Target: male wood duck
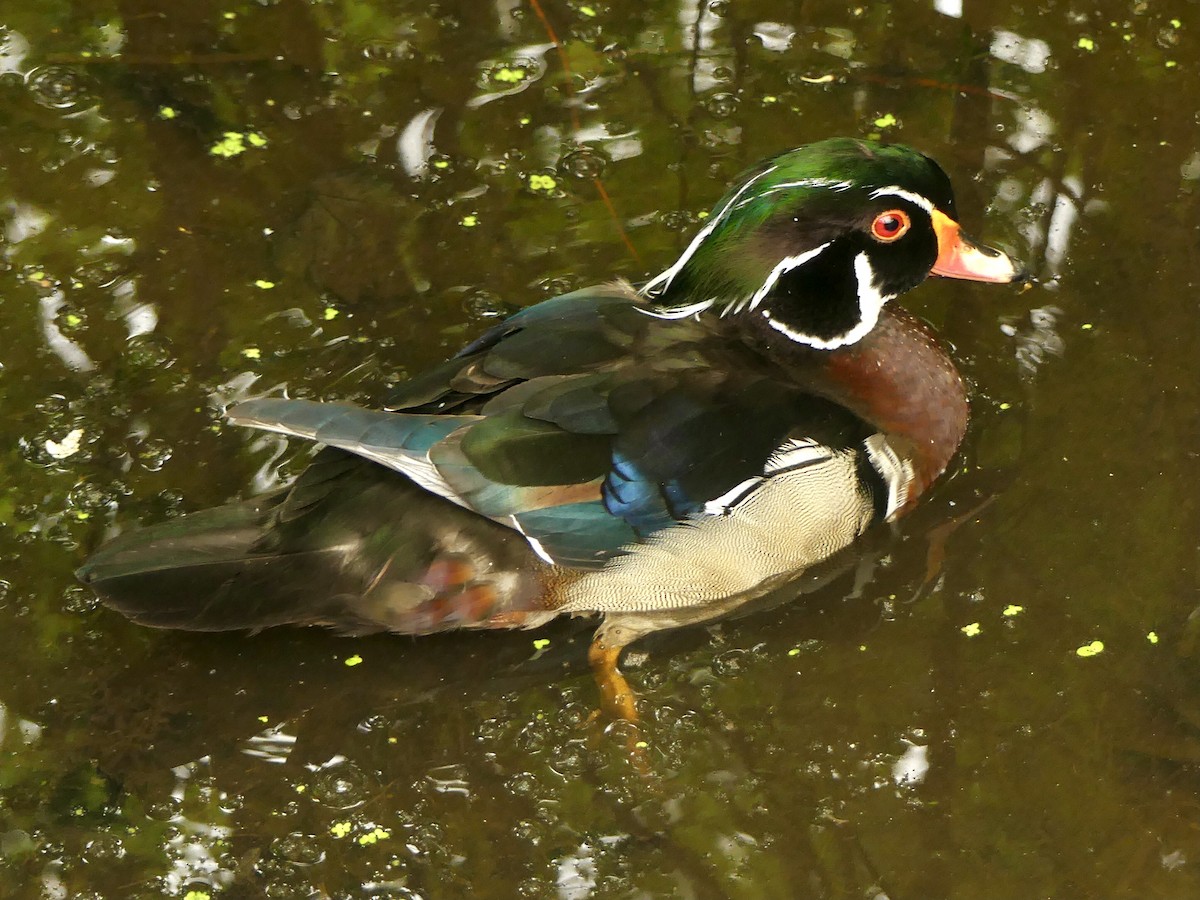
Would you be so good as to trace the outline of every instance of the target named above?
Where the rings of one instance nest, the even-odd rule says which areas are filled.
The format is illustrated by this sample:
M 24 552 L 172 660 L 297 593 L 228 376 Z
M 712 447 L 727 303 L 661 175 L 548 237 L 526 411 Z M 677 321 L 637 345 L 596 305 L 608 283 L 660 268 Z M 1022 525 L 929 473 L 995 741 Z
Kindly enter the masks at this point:
M 905 515 L 947 466 L 966 430 L 969 407 L 962 378 L 930 330 L 891 302 L 931 274 L 1003 284 L 1021 276 L 1010 257 L 967 240 L 957 223 L 950 181 L 935 161 L 905 146 L 831 138 L 756 164 L 720 201 L 677 261 L 638 291 L 624 282 L 586 288 L 531 306 L 492 328 L 447 362 L 401 385 L 378 408 L 265 397 L 230 410 L 231 422 L 325 444 L 294 484 L 274 493 L 126 533 L 101 548 L 78 572 L 112 607 L 149 626 L 213 631 L 313 623 L 351 634 L 385 631 L 415 634 L 458 628 L 532 628 L 563 614 L 603 614 L 590 654 L 607 708 L 633 719 L 633 698 L 616 665 L 621 648 L 651 632 L 714 619 L 777 587 L 851 544 L 872 525 Z

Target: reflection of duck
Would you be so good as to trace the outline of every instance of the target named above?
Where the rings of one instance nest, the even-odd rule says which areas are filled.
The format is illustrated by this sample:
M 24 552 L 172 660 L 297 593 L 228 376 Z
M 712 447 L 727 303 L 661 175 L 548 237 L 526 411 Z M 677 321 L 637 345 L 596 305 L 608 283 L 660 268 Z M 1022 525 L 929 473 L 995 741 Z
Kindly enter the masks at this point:
M 254 628 L 278 624 L 323 624 L 347 633 L 535 626 L 563 613 L 604 613 L 592 652 L 609 706 L 632 716 L 632 702 L 615 665 L 620 648 L 648 632 L 710 620 L 769 590 L 850 544 L 873 523 L 905 514 L 945 468 L 964 434 L 968 410 L 962 378 L 928 329 L 888 302 L 934 274 L 991 282 L 1012 282 L 1019 272 L 1007 255 L 976 246 L 960 235 L 949 180 L 935 162 L 908 148 L 835 138 L 759 163 L 721 200 L 682 256 L 639 294 L 623 283 L 585 289 L 530 307 L 493 328 L 449 361 L 398 387 L 380 412 L 339 403 L 264 398 L 241 404 L 230 415 L 238 423 L 327 444 L 290 489 L 124 534 L 99 550 L 79 572 L 113 607 L 146 625 L 201 630 Z

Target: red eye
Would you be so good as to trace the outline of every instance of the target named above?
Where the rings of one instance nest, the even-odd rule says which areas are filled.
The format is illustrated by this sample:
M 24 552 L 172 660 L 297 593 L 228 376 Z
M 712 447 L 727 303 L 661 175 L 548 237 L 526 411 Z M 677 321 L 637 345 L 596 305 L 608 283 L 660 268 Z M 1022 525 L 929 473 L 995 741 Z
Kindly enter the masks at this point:
M 872 236 L 877 240 L 885 243 L 895 241 L 904 235 L 909 229 L 911 225 L 911 219 L 905 211 L 898 209 L 884 212 L 876 216 L 871 225 Z

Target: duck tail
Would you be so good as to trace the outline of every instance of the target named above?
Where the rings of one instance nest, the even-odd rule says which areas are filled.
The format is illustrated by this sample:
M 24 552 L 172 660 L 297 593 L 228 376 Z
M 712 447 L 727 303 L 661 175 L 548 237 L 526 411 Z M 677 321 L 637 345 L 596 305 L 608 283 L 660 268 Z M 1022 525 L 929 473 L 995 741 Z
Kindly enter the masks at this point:
M 428 493 L 403 476 L 335 450 L 324 450 L 293 487 L 270 495 L 186 515 L 160 524 L 123 533 L 100 548 L 76 573 L 106 604 L 142 626 L 195 631 L 255 630 L 278 625 L 321 625 L 349 635 L 387 631 L 414 634 L 461 628 L 535 627 L 556 615 L 544 602 L 546 571 L 519 534 Z
M 320 593 L 311 576 L 322 571 L 328 583 L 328 566 L 320 564 L 321 550 L 289 555 L 267 554 L 255 550 L 270 526 L 272 502 L 265 501 L 238 503 L 198 512 L 146 528 L 128 531 L 102 546 L 75 574 L 98 593 L 104 603 L 137 623 L 151 627 L 197 631 L 218 631 L 262 628 L 283 624 L 301 624 L 315 612 L 312 601 L 302 602 L 300 590 L 305 584 L 314 591 L 306 592 L 310 598 Z

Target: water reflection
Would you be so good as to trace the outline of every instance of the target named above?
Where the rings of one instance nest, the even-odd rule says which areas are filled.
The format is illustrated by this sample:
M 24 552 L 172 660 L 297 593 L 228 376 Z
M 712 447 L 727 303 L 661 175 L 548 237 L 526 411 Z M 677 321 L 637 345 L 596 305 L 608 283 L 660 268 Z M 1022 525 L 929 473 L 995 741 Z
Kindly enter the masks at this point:
M 13 198 L 5 200 L 6 211 L 5 238 L 8 243 L 16 244 L 39 235 L 45 231 L 51 220 L 51 215 L 30 205 L 22 203 Z
M 403 127 L 397 140 L 398 153 L 405 171 L 411 178 L 428 176 L 430 159 L 436 151 L 434 140 L 434 129 L 442 110 L 437 107 L 420 111 Z
M 162 888 L 170 895 L 182 895 L 188 891 L 228 888 L 233 882 L 234 874 L 220 858 L 225 855 L 217 848 L 234 834 L 230 827 L 190 817 L 179 811 L 169 817 L 165 837 L 164 852 L 170 867 L 161 876 Z M 177 781 L 170 794 L 171 801 L 178 807 L 195 804 L 198 800 L 210 810 L 224 799 L 216 788 L 209 766 L 211 761 L 206 757 L 197 761 L 176 767 L 172 771 Z
M 0 702 L 0 746 L 16 744 L 30 745 L 38 741 L 42 734 L 43 728 L 35 722 L 25 719 L 19 718 L 10 723 L 11 714 L 4 704 Z
M 952 18 L 961 18 L 963 11 L 963 0 L 934 0 L 934 6 L 935 10 L 942 14 Z
M 16 0 L 0 33 L 0 102 L 7 128 L 0 192 L 0 461 L 1 767 L 0 895 L 119 895 L 134 883 L 169 892 L 270 889 L 310 896 L 596 896 L 640 890 L 651 896 L 792 897 L 801 882 L 816 896 L 1195 896 L 1194 602 L 1196 334 L 1186 286 L 1197 278 L 1190 216 L 1200 164 L 1194 125 L 1196 36 L 1172 11 L 1113 3 L 1031 10 L 941 0 L 905 8 L 808 3 L 803 14 L 731 3 L 547 6 L 574 80 L 528 3 L 179 6 L 116 8 L 83 25 L 74 13 Z M 926 148 L 953 170 L 963 213 L 1035 265 L 1039 285 L 988 306 L 968 291 L 930 283 L 913 300 L 952 342 L 974 388 L 976 422 L 959 471 L 933 501 L 939 512 L 971 510 L 939 541 L 911 530 L 857 590 L 841 581 L 804 603 L 651 645 L 633 675 L 646 694 L 656 785 L 632 779 L 619 740 L 588 723 L 595 701 L 565 624 L 536 661 L 527 634 L 371 644 L 371 678 L 342 671 L 351 645 L 320 634 L 185 639 L 136 630 L 68 590 L 80 555 L 106 532 L 271 487 L 304 461 L 280 439 L 244 436 L 219 424 L 224 405 L 269 392 L 370 399 L 392 381 L 444 357 L 500 315 L 565 288 L 623 276 L 639 281 L 677 253 L 730 176 L 750 160 L 829 133 L 876 134 Z M 263 133 L 267 146 L 223 160 L 209 152 L 225 131 Z M 1085 660 L 1075 650 L 1098 639 L 1106 650 Z M 529 190 L 532 174 L 553 180 L 554 190 Z
M 1028 38 L 1012 32 L 1000 29 L 994 32 L 990 49 L 992 56 L 999 60 L 1016 65 L 1029 74 L 1040 74 L 1045 72 L 1051 57 L 1051 47 L 1046 41 L 1036 38 Z
M 928 746 L 909 743 L 907 749 L 895 762 L 892 767 L 892 779 L 898 785 L 916 785 L 924 781 L 929 769 Z
M 82 372 L 91 372 L 97 367 L 80 346 L 66 337 L 60 329 L 57 323 L 58 314 L 66 302 L 62 291 L 54 290 L 42 297 L 40 305 L 43 335 L 48 347 L 62 362 L 67 368 Z

